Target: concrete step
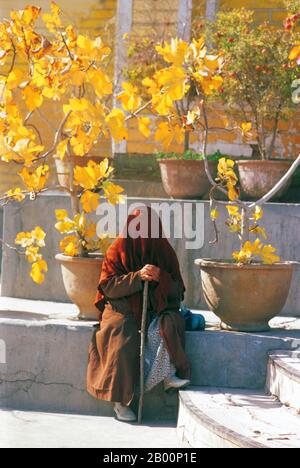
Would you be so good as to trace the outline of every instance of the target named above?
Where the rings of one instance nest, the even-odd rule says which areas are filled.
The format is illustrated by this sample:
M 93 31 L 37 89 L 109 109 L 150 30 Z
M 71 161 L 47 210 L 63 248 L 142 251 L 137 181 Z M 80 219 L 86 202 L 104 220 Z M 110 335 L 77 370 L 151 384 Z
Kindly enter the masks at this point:
M 112 415 L 111 405 L 94 399 L 87 394 L 86 387 L 87 349 L 93 333 L 95 322 L 84 322 L 76 321 L 76 307 L 71 304 L 34 301 L 1 297 L 0 302 L 0 406 L 41 411 L 80 413 L 104 416 Z M 295 323 L 287 318 L 281 318 L 274 324 L 275 328 L 266 333 L 256 334 L 223 332 L 218 329 L 218 321 L 214 315 L 208 312 L 203 312 L 207 319 L 208 327 L 205 332 L 186 332 L 186 350 L 192 366 L 192 383 L 197 386 L 230 387 L 261 389 L 265 388 L 268 354 L 269 350 L 300 348 L 300 330 L 281 328 Z M 165 419 L 173 419 L 177 418 L 178 402 L 177 394 L 169 395 L 160 386 L 145 396 L 145 415 Z M 6 360 L 2 359 L 6 353 Z
M 219 388 L 206 388 L 194 387 L 180 392 L 180 403 L 178 425 L 178 434 L 183 443 L 194 448 L 300 448 L 300 416 L 293 410 L 281 405 L 275 397 L 265 395 L 263 392 L 255 392 L 247 390 Z
M 285 405 L 295 408 L 300 415 L 300 351 L 293 351 L 279 350 L 271 353 L 269 356 L 267 379 L 267 383 L 266 387 L 268 392 L 278 397 L 281 402 Z

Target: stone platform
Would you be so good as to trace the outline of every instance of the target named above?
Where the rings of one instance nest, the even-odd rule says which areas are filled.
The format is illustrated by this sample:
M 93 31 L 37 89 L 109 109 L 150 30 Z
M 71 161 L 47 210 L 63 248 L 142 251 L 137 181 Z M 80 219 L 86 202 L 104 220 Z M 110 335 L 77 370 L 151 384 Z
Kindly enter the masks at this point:
M 55 254 L 58 253 L 61 236 L 54 228 L 55 222 L 55 209 L 65 209 L 70 210 L 70 198 L 59 192 L 48 192 L 38 197 L 34 202 L 27 200 L 22 203 L 12 203 L 4 207 L 4 241 L 10 245 L 14 245 L 16 234 L 21 231 L 30 231 L 37 225 L 41 226 L 47 234 L 46 247 L 43 251 L 44 257 L 48 264 L 49 270 L 43 285 L 34 284 L 28 273 L 30 268 L 26 259 L 10 249 L 5 247 L 3 251 L 2 272 L 2 295 L 16 298 L 20 297 L 31 300 L 44 300 L 62 302 L 69 302 L 64 286 L 60 266 L 55 260 Z M 210 218 L 210 205 L 208 201 L 178 200 L 172 200 L 164 198 L 152 198 L 128 197 L 128 207 L 135 203 L 154 203 L 163 204 L 166 212 L 176 203 L 180 213 L 184 211 L 188 217 L 182 225 L 192 227 L 200 237 L 200 246 L 194 249 L 187 250 L 186 245 L 187 238 L 175 238 L 174 228 L 171 229 L 170 240 L 177 253 L 186 288 L 186 302 L 189 307 L 204 310 L 206 306 L 201 285 L 199 268 L 195 266 L 194 261 L 198 258 L 213 258 L 218 259 L 231 258 L 232 252 L 239 248 L 238 238 L 226 229 L 222 229 L 222 238 L 219 243 L 213 245 L 209 242 L 216 237 Z M 269 234 L 269 242 L 276 247 L 282 259 L 292 261 L 299 261 L 300 204 L 292 204 L 268 203 L 264 206 L 265 216 L 262 226 L 266 227 Z M 295 266 L 290 293 L 282 314 L 286 316 L 300 316 L 300 263 Z M 219 207 L 220 215 L 218 222 L 219 229 L 224 226 L 227 216 L 226 203 L 220 203 Z M 193 209 L 193 214 L 189 217 L 186 205 Z M 145 190 L 142 180 L 136 190 Z M 100 218 L 93 213 L 92 218 L 97 224 Z M 180 224 L 176 214 L 177 226 Z M 197 214 L 196 207 L 201 209 Z M 174 220 L 174 212 L 170 219 Z M 161 196 L 158 191 L 156 197 Z M 43 216 L 47 211 L 47 217 Z
M 6 345 L 6 363 L 0 363 L 0 407 L 8 407 L 41 411 L 78 413 L 108 416 L 112 414 L 111 404 L 94 400 L 87 394 L 85 387 L 88 345 L 94 330 L 95 322 L 80 322 L 75 320 L 76 312 L 75 305 L 5 298 L 0 299 L 0 341 Z M 187 352 L 192 365 L 192 385 L 197 386 L 220 387 L 248 389 L 261 389 L 265 387 L 268 358 L 268 353 L 273 350 L 300 350 L 300 320 L 296 318 L 280 317 L 271 322 L 272 328 L 269 332 L 252 334 L 220 331 L 218 319 L 212 313 L 206 312 L 207 328 L 206 332 L 187 332 Z M 178 405 L 177 394 L 166 394 L 161 388 L 157 388 L 145 398 L 145 416 L 158 417 L 165 419 L 176 419 Z
M 180 408 L 178 422 L 178 433 L 182 442 L 194 448 L 300 448 L 300 417 L 294 409 L 285 407 L 275 397 L 267 395 L 262 391 L 254 391 L 237 389 L 192 387 L 187 390 L 180 392 Z

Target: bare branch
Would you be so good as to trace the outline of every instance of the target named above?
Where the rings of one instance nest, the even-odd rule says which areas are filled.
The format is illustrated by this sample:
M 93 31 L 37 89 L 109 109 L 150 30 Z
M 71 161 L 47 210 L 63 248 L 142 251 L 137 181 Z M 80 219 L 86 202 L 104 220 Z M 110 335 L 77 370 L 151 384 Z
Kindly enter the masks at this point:
M 296 169 L 300 166 L 300 153 L 299 155 L 290 168 L 287 172 L 275 186 L 265 195 L 260 199 L 258 201 L 254 202 L 249 205 L 249 209 L 255 208 L 256 206 L 260 206 L 266 203 L 272 199 L 286 184 L 289 180 L 291 176 L 295 173 Z

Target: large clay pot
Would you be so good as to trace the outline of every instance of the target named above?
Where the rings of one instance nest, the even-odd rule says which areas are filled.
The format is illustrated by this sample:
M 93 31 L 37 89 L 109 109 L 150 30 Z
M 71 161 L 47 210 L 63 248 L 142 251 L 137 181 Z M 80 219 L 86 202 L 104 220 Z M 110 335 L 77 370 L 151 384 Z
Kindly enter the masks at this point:
M 292 163 L 290 161 L 276 160 L 241 160 L 237 162 L 238 165 L 239 177 L 242 193 L 242 198 L 248 200 L 259 199 L 269 192 L 279 181 L 289 169 Z M 277 194 L 275 199 L 279 199 L 291 185 L 291 178 L 290 180 L 281 191 Z
M 70 188 L 70 167 L 67 161 L 63 160 L 59 158 L 55 158 L 55 163 L 58 181 L 59 185 Z M 106 158 L 95 156 L 84 156 L 82 157 L 74 156 L 74 165 L 82 167 L 87 166 L 88 162 L 92 160 L 98 164 L 99 164 Z
M 55 258 L 60 263 L 61 267 L 64 284 L 67 294 L 71 301 L 78 307 L 79 311 L 78 319 L 83 320 L 94 320 L 98 321 L 99 317 L 99 311 L 94 304 L 101 270 L 103 262 L 103 256 L 79 257 L 69 257 L 59 253 Z
M 255 264 L 241 266 L 237 264 L 218 260 L 199 259 L 194 262 L 200 267 L 203 293 L 208 306 L 221 320 L 221 329 L 245 332 L 260 332 L 269 330 L 269 321 L 281 312 L 286 302 L 290 288 L 293 270 L 293 264 L 289 262 L 278 263 L 273 265 Z
M 184 199 L 200 199 L 209 192 L 211 185 L 206 174 L 205 169 L 204 161 L 198 160 L 170 159 L 161 159 L 159 162 L 163 186 L 165 191 L 171 198 Z M 217 161 L 209 161 L 209 165 L 212 174 L 215 178 L 217 171 Z

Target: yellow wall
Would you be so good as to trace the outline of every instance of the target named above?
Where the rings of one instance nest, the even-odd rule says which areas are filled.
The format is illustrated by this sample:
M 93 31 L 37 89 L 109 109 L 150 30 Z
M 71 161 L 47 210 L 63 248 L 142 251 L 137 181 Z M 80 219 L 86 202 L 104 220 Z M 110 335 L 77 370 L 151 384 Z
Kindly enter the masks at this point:
M 257 21 L 262 21 L 266 20 L 271 21 L 275 23 L 281 22 L 285 19 L 286 12 L 283 1 L 279 0 L 266 0 L 262 1 L 254 0 L 245 0 L 241 1 L 237 0 L 220 0 L 219 4 L 221 9 L 225 9 L 238 8 L 242 7 L 252 9 L 255 11 L 255 17 Z

